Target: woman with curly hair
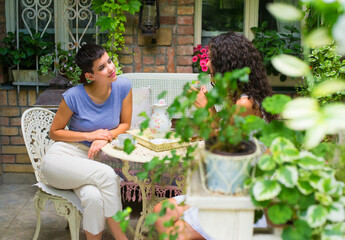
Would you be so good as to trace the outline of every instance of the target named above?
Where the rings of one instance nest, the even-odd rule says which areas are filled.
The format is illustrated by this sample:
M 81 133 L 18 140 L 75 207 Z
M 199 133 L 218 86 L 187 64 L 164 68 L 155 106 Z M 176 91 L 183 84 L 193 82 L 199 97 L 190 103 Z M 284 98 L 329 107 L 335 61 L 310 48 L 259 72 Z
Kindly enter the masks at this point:
M 265 71 L 260 53 L 248 39 L 244 35 L 239 33 L 229 32 L 217 36 L 212 38 L 209 43 L 209 60 L 206 66 L 210 69 L 211 77 L 211 82 L 213 76 L 217 73 L 223 74 L 230 71 L 247 67 L 251 69 L 248 83 L 239 82 L 239 90 L 232 97 L 233 103 L 246 109 L 241 114 L 242 116 L 255 115 L 260 117 L 269 122 L 276 118 L 264 110 L 261 105 L 264 98 L 272 95 L 272 91 L 268 83 Z M 166 214 L 156 221 L 156 228 L 159 233 L 178 234 L 178 240 L 187 239 L 205 239 L 209 240 L 214 239 L 202 230 L 198 220 L 198 209 L 182 204 L 185 200 L 185 196 L 181 195 L 167 200 L 174 206 L 174 209 L 166 208 Z M 205 94 L 207 90 L 205 86 L 201 86 L 200 90 L 193 89 L 198 92 L 195 107 L 205 107 L 207 103 L 207 99 Z M 160 213 L 164 202 L 160 202 L 154 208 L 154 212 Z M 169 228 L 164 227 L 164 222 L 174 220 L 174 226 Z M 214 106 L 210 111 L 216 112 Z

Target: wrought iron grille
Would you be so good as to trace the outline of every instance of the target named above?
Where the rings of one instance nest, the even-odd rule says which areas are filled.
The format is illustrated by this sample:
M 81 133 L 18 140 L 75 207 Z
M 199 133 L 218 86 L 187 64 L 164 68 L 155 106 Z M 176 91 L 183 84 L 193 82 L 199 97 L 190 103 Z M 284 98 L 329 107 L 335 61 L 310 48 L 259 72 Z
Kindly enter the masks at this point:
M 14 31 L 16 34 L 16 44 L 17 49 L 25 47 L 21 37 L 20 33 L 26 37 L 30 37 L 34 40 L 34 35 L 38 33 L 43 40 L 54 43 L 54 47 L 50 48 L 51 52 L 57 52 L 57 45 L 60 44 L 62 49 L 77 52 L 82 45 L 88 43 L 99 43 L 99 29 L 95 24 L 98 17 L 91 9 L 91 0 L 16 0 L 12 10 L 15 14 L 15 19 L 16 23 Z M 38 73 L 34 78 L 35 82 L 30 82 L 18 73 L 18 80 L 12 83 L 18 86 L 18 91 L 20 91 L 20 86 L 25 85 L 31 85 L 36 86 L 38 91 L 39 86 L 45 86 L 49 83 L 43 83 L 39 81 Z M 38 71 L 39 67 L 39 56 L 35 56 L 35 70 Z M 19 63 L 17 66 L 17 71 L 25 68 Z

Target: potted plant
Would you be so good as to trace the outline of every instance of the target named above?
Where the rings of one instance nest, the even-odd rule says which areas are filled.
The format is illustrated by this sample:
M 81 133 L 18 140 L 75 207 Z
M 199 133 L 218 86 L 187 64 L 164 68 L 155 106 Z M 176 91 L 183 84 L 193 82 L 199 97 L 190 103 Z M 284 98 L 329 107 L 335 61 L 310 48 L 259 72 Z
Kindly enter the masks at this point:
M 39 71 L 40 74 L 46 75 L 50 72 L 54 72 L 66 78 L 69 82 L 69 84 L 76 84 L 80 83 L 81 70 L 75 62 L 74 58 L 75 52 L 71 51 L 64 50 L 61 48 L 61 44 L 57 44 L 57 52 L 50 53 L 40 57 L 39 62 L 40 66 Z
M 1 56 L 0 60 L 2 64 L 10 70 L 12 70 L 13 76 L 13 81 L 18 81 L 19 78 L 21 82 L 36 82 L 37 78 L 37 71 L 31 69 L 36 69 L 36 64 L 37 58 L 48 53 L 50 51 L 49 47 L 53 44 L 51 42 L 43 40 L 45 36 L 41 37 L 41 33 L 37 32 L 31 35 L 20 32 L 19 35 L 19 48 L 17 48 L 17 38 L 16 34 L 12 32 L 8 32 L 6 37 L 2 38 L 2 43 L 6 46 L 1 48 L 0 49 Z M 20 68 L 20 71 L 14 69 L 18 64 Z
M 282 85 L 293 86 L 300 82 L 303 79 L 299 78 L 300 79 L 288 78 L 286 75 L 282 74 L 273 67 L 271 60 L 274 56 L 281 54 L 290 54 L 299 58 L 303 57 L 302 56 L 302 48 L 300 44 L 301 40 L 300 33 L 298 29 L 292 25 L 285 25 L 284 28 L 286 32 L 282 32 L 280 33 L 274 30 L 267 30 L 267 22 L 263 22 L 261 26 L 257 27 L 252 27 L 251 29 L 255 36 L 252 41 L 255 46 L 261 53 L 268 77 L 272 86 L 280 86 Z

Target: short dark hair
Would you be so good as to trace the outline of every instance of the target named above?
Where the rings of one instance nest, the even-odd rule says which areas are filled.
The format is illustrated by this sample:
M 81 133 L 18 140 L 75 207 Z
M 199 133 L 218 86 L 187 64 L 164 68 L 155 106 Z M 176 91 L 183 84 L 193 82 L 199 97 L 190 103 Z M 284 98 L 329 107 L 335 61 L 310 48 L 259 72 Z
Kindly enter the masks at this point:
M 93 73 L 92 69 L 94 61 L 102 57 L 103 55 L 106 51 L 103 47 L 95 44 L 86 44 L 81 47 L 75 56 L 75 61 L 78 66 L 82 71 L 84 74 L 88 72 Z

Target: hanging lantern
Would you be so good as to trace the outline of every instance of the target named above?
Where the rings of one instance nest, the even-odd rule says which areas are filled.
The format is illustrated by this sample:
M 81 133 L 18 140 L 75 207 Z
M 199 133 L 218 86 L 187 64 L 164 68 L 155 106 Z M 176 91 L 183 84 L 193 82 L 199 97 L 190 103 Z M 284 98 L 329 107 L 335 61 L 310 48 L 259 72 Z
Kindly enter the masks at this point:
M 139 14 L 139 29 L 143 30 L 142 31 L 142 34 L 146 36 L 153 36 L 156 34 L 156 30 L 159 29 L 160 25 L 159 20 L 159 7 L 158 0 L 142 0 L 142 3 Z

